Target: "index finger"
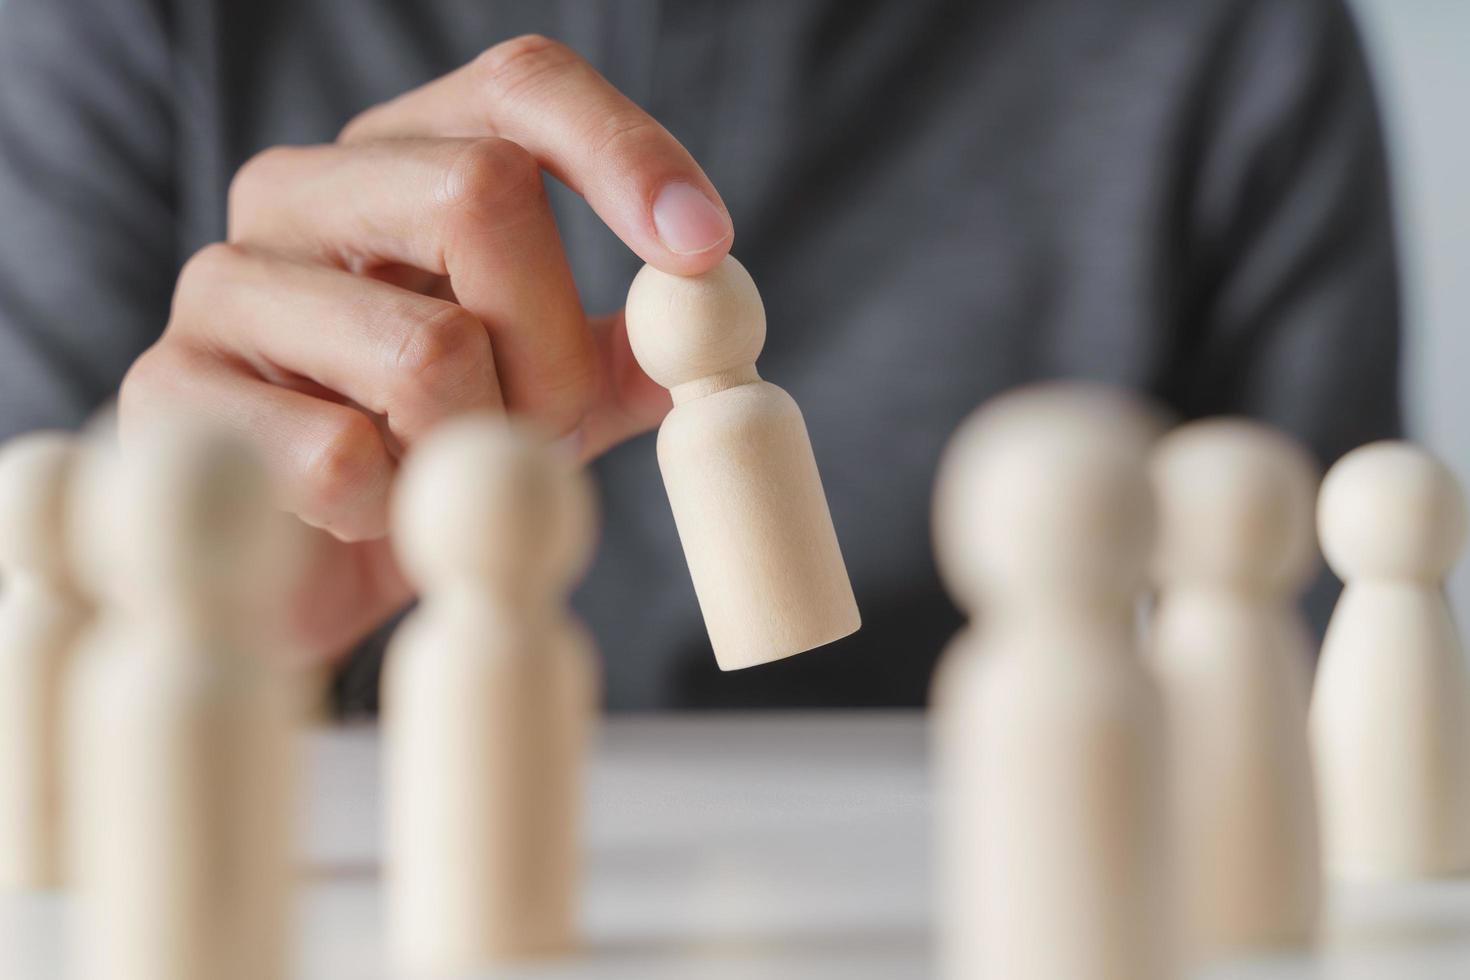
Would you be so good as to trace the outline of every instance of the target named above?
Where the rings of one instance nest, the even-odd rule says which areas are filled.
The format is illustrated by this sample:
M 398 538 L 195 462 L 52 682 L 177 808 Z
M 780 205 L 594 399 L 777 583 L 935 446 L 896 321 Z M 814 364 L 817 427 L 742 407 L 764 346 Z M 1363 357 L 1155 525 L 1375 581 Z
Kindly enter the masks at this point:
M 495 46 L 464 67 L 359 115 L 340 134 L 343 142 L 422 136 L 473 137 L 493 136 L 517 142 L 535 157 L 540 166 L 585 199 L 601 218 L 642 260 L 672 274 L 692 275 L 711 270 L 730 250 L 734 229 L 723 203 L 703 170 L 667 130 L 602 77 L 591 65 L 564 44 L 529 34 Z

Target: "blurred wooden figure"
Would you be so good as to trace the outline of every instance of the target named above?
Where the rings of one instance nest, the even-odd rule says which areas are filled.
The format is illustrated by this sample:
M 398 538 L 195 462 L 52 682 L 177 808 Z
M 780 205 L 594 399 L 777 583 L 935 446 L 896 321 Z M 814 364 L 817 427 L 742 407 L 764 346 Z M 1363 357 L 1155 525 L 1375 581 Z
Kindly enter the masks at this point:
M 1466 530 L 1465 501 L 1451 471 L 1422 448 L 1404 442 L 1378 442 L 1348 453 L 1328 472 L 1318 503 L 1319 532 L 1327 561 L 1345 584 L 1324 640 L 1310 716 L 1328 869 L 1338 876 L 1384 878 L 1446 875 L 1470 871 L 1470 687 L 1460 640 L 1443 592 L 1443 581 L 1462 549 Z
M 65 508 L 76 449 L 74 436 L 49 432 L 21 436 L 0 448 L 0 889 L 52 889 L 63 884 L 63 691 L 74 643 L 88 613 L 87 605 L 75 589 L 65 550 Z
M 1151 413 L 1122 392 L 1092 386 L 1047 384 L 1005 395 L 984 406 L 960 428 L 945 451 L 935 493 L 935 548 L 949 587 L 978 618 L 947 652 L 936 692 L 940 787 L 941 975 L 952 980 L 1157 980 L 1174 974 L 1165 864 L 1167 829 L 1162 712 L 1156 688 L 1139 655 L 1135 608 L 1152 540 L 1153 512 L 1145 460 L 1157 427 Z
M 1153 456 L 1151 470 L 1160 517 L 1154 572 L 1159 592 L 1148 648 L 1163 690 L 1170 726 L 1180 867 L 1188 949 L 1198 958 L 1310 943 L 1316 931 L 1321 900 L 1319 843 L 1307 728 L 1309 637 L 1296 602 L 1317 565 L 1313 514 L 1319 474 L 1308 452 L 1280 433 L 1246 420 L 1214 419 L 1184 425 L 1163 438 Z
M 579 822 L 583 760 L 595 706 L 597 685 L 591 640 L 566 608 L 567 593 L 591 557 L 595 524 L 593 496 L 585 478 L 569 461 L 501 418 L 471 417 L 441 426 L 409 455 L 393 504 L 393 542 L 408 575 L 421 588 L 422 604 L 402 625 L 389 650 L 383 693 L 388 803 L 387 876 L 390 943 L 397 964 L 412 975 L 473 972 L 496 962 L 567 952 L 575 943 L 579 877 Z
M 134 434 L 124 450 L 99 444 L 85 454 L 79 469 L 72 541 L 78 572 L 100 604 L 98 618 L 81 643 L 71 689 L 69 746 L 78 916 L 73 975 L 86 980 L 275 980 L 288 974 L 294 802 L 293 722 L 298 705 L 285 680 L 281 622 L 295 558 L 288 519 L 273 508 L 264 471 L 248 448 L 207 429 L 179 424 Z
M 697 277 L 679 277 L 645 266 L 631 285 L 625 312 L 629 344 L 648 377 L 670 390 L 675 404 L 659 430 L 657 457 L 716 660 L 723 670 L 740 669 L 790 656 L 849 635 L 860 627 L 860 617 L 840 550 L 805 424 L 798 406 L 784 390 L 760 379 L 754 363 L 764 344 L 767 326 L 760 296 L 747 271 L 731 256 L 710 272 Z

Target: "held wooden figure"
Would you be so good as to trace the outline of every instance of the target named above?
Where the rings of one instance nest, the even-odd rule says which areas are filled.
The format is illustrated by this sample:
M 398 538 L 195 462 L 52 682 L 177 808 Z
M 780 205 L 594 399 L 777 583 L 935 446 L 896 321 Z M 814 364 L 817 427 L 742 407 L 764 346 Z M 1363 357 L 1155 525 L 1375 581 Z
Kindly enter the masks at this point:
M 1445 875 L 1470 871 L 1470 687 L 1460 640 L 1443 593 L 1443 580 L 1461 552 L 1466 532 L 1465 504 L 1460 487 L 1446 466 L 1419 447 L 1403 442 L 1379 442 L 1344 455 L 1324 480 L 1318 507 L 1319 534 L 1328 563 L 1346 583 L 1325 635 L 1310 717 L 1328 870 L 1339 876 L 1382 878 Z
M 1309 639 L 1296 601 L 1317 566 L 1313 513 L 1319 474 L 1308 452 L 1280 433 L 1246 420 L 1218 419 L 1186 424 L 1162 439 L 1150 466 L 1161 519 L 1154 573 L 1160 591 L 1148 645 L 1169 713 L 1183 903 L 1191 952 L 1198 958 L 1307 943 L 1315 936 L 1321 896 L 1316 808 L 1307 732 Z
M 946 450 L 935 490 L 935 547 L 949 587 L 978 618 L 949 648 L 936 692 L 941 856 L 941 975 L 952 980 L 1162 980 L 1174 971 L 1166 872 L 1167 817 L 1161 704 L 1139 654 L 1134 610 L 1151 544 L 1153 512 L 1144 463 L 1155 427 L 1151 414 L 1119 392 L 1091 386 L 1047 385 L 1008 394 L 983 407 L 961 427 Z
M 670 390 L 675 404 L 658 433 L 658 458 L 676 523 L 717 662 L 723 670 L 740 669 L 790 656 L 844 637 L 860 628 L 860 619 L 800 409 L 784 390 L 759 379 L 754 362 L 765 341 L 765 316 L 759 295 L 747 271 L 729 256 L 716 269 L 697 277 L 678 277 L 646 266 L 634 280 L 625 306 L 628 338 L 636 359 L 652 379 Z
M 285 584 L 291 582 L 295 556 L 287 519 L 273 508 L 263 470 L 246 447 L 205 429 L 172 427 L 133 434 L 125 451 L 93 448 L 79 467 L 73 542 L 79 578 L 100 604 L 98 617 L 81 642 L 70 692 L 69 746 L 78 931 L 73 975 L 86 980 L 277 980 L 288 975 L 294 800 L 293 727 L 297 704 L 286 683 L 280 639 Z
M 76 450 L 74 438 L 57 432 L 18 437 L 0 449 L 0 889 L 58 888 L 63 879 L 63 689 L 74 642 L 88 609 L 75 589 L 66 559 L 64 505 Z
M 412 974 L 471 973 L 501 961 L 566 952 L 574 943 L 579 877 L 578 834 L 583 758 L 595 706 L 597 687 L 590 639 L 566 608 L 567 593 L 591 557 L 595 523 L 591 490 L 584 476 L 556 453 L 501 418 L 475 416 L 442 425 L 410 454 L 393 501 L 393 542 L 407 572 L 422 591 L 422 602 L 393 639 L 384 679 L 385 770 L 388 799 L 387 876 L 390 943 L 397 963 Z

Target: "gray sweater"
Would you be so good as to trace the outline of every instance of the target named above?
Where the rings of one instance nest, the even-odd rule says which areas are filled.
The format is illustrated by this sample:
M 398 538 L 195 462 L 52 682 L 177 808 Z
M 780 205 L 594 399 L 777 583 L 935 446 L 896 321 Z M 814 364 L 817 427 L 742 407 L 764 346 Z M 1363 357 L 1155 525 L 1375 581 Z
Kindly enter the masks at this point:
M 1357 38 L 1340 0 L 743 0 L 498 2 L 475 0 L 7 0 L 0 4 L 0 436 L 39 426 L 73 426 L 113 392 L 129 362 L 161 332 L 178 267 L 199 246 L 223 237 L 227 181 L 248 155 L 271 144 L 328 141 L 354 112 L 447 71 L 505 37 L 534 30 L 571 43 L 686 144 L 719 187 L 737 227 L 735 251 L 761 286 L 771 323 L 761 373 L 792 393 L 804 410 L 866 624 L 857 636 L 786 662 L 727 676 L 715 671 L 647 436 L 597 462 L 605 526 L 599 557 L 576 602 L 601 644 L 612 707 L 909 704 L 922 701 L 931 664 L 960 618 L 942 593 L 929 554 L 929 495 L 936 459 L 947 433 L 982 399 L 1012 384 L 1049 376 L 1089 376 L 1152 391 L 1184 417 L 1234 411 L 1266 418 L 1308 441 L 1325 463 L 1354 445 L 1398 430 L 1398 295 L 1385 168 L 1374 99 Z M 585 304 L 592 313 L 618 308 L 638 262 L 571 193 L 554 186 L 553 199 Z M 342 679 L 348 704 L 369 705 L 375 693 L 376 652 L 366 648 Z

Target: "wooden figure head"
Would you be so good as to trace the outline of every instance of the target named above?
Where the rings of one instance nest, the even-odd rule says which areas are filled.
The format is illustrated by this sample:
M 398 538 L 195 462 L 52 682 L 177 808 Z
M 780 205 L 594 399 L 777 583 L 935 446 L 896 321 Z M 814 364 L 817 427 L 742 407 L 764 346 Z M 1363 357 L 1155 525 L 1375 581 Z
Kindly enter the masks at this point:
M 254 616 L 282 595 L 295 569 L 295 543 L 290 520 L 276 508 L 265 468 L 251 447 L 214 427 L 176 419 L 130 433 L 126 445 L 119 446 L 98 437 L 85 454 L 76 477 L 73 535 L 78 571 L 93 592 L 135 612 L 193 610 L 200 613 Z
M 17 437 L 0 448 L 0 569 L 13 573 L 29 573 L 54 583 L 69 580 L 65 549 L 65 504 L 68 484 L 76 453 L 73 437 L 60 432 L 40 432 Z
M 410 577 L 426 591 L 453 584 L 482 583 L 497 591 L 532 596 L 556 594 L 567 589 L 589 562 L 595 534 L 595 505 L 588 480 L 573 464 L 528 430 L 499 416 L 472 414 L 437 427 L 408 457 L 393 499 L 394 546 Z
M 1314 513 L 1319 474 L 1309 451 L 1284 434 L 1247 419 L 1222 418 L 1186 423 L 1162 438 L 1153 455 L 1150 468 L 1159 517 L 1159 532 L 1154 558 L 1154 575 L 1159 584 L 1208 584 L 1228 588 L 1294 593 L 1304 588 L 1317 565 Z
M 1406 442 L 1382 441 L 1363 446 L 1345 455 L 1328 471 L 1319 497 L 1317 519 L 1324 553 L 1332 569 L 1343 579 L 1396 579 L 1435 583 L 1443 579 L 1460 554 L 1466 536 L 1466 513 L 1463 492 L 1451 471 L 1424 448 Z
M 628 294 L 625 314 L 629 343 L 638 362 L 651 379 L 668 388 L 753 365 L 764 344 L 766 329 L 764 308 L 756 286 L 743 265 L 728 255 L 716 268 L 702 275 L 691 277 L 675 276 L 646 265 L 635 278 Z
M 1139 588 L 1151 542 L 1154 514 L 1144 461 L 1159 424 L 1151 411 L 1132 395 L 1102 386 L 1070 383 L 1035 385 L 1000 396 L 980 408 L 957 431 L 943 456 L 936 488 L 935 545 L 940 569 L 959 603 L 973 609 L 981 599 L 1027 604 L 1038 598 L 1052 602 L 1128 600 Z

